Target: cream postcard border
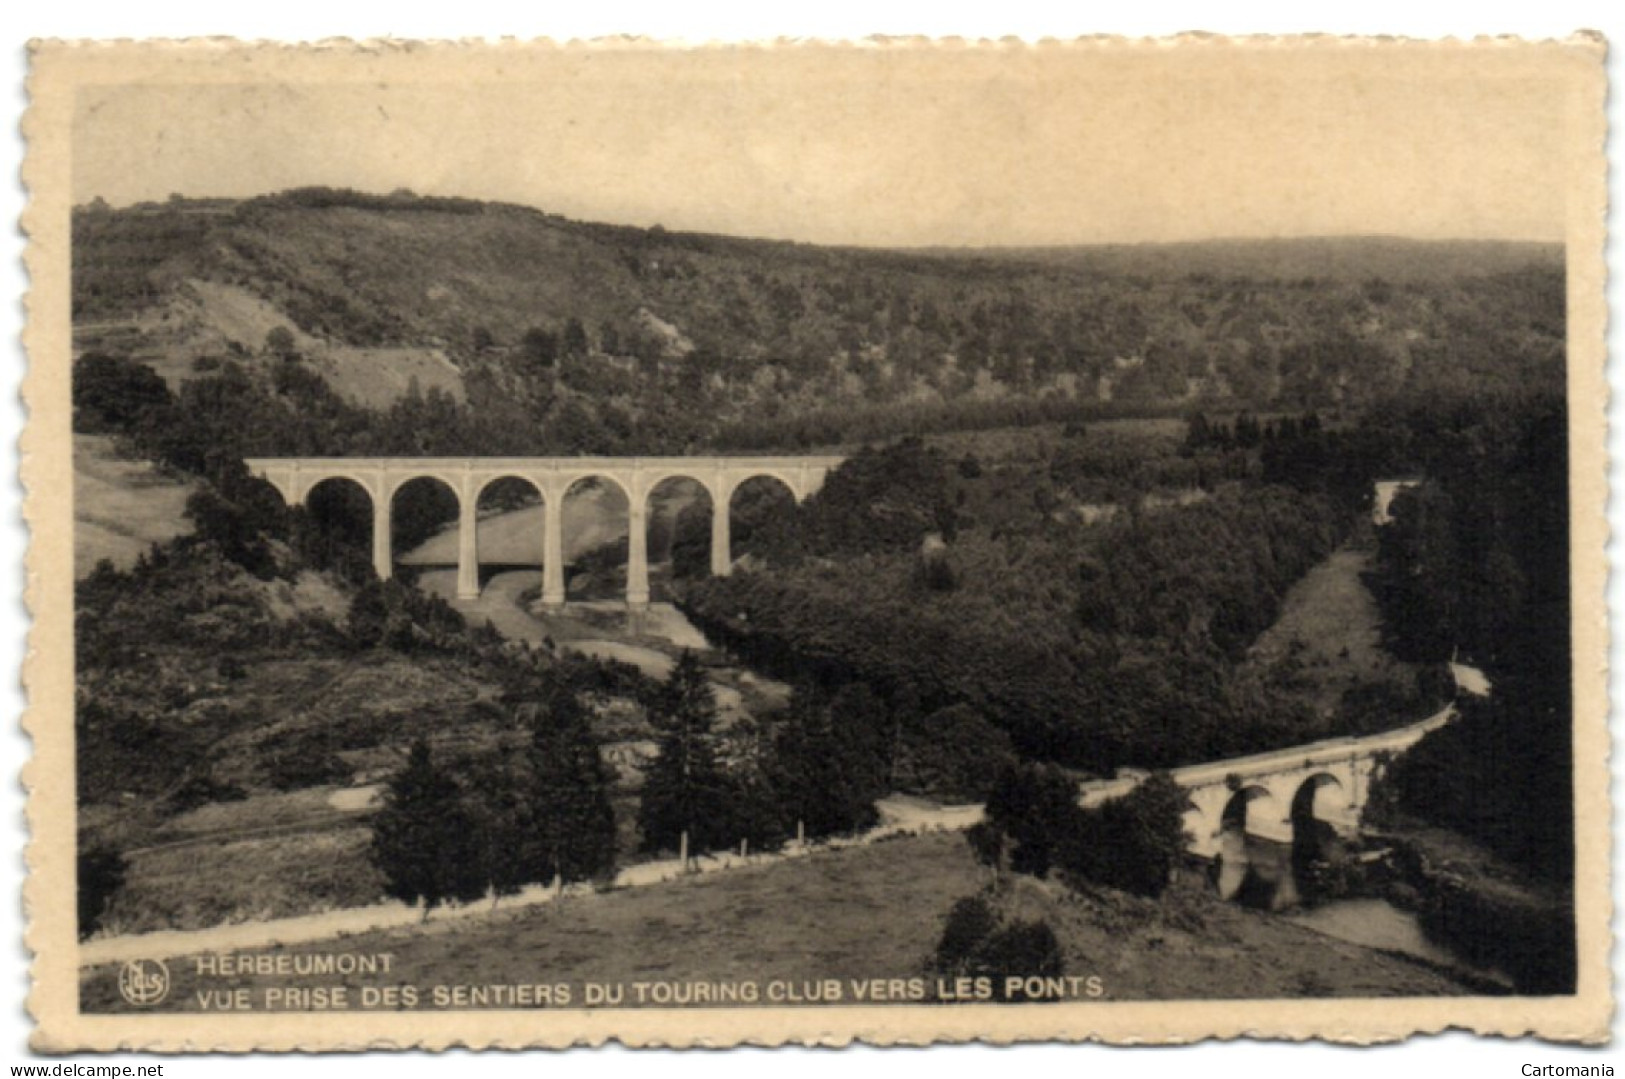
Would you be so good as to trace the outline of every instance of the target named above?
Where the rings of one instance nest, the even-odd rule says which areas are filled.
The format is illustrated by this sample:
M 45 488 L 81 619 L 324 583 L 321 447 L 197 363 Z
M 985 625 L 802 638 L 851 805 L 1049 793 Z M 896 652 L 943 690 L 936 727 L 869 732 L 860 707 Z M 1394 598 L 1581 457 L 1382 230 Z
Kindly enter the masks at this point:
M 336 42 L 299 46 L 214 40 L 184 42 L 38 42 L 31 45 L 30 107 L 25 119 L 28 253 L 25 404 L 30 418 L 21 443 L 26 522 L 30 530 L 26 598 L 33 620 L 24 672 L 34 758 L 23 770 L 28 800 L 27 944 L 35 956 L 31 1000 L 35 1049 L 279 1050 L 384 1047 L 557 1047 L 617 1041 L 632 1046 L 1060 1041 L 1159 1044 L 1242 1037 L 1370 1043 L 1452 1028 L 1589 1043 L 1608 1039 L 1613 1007 L 1610 980 L 1610 827 L 1606 579 L 1607 493 L 1604 260 L 1606 193 L 1604 44 L 1593 34 L 1561 41 L 1413 42 L 1383 39 L 1189 37 L 1148 41 L 1098 39 L 1030 45 L 886 40 L 842 44 L 737 46 L 793 50 L 799 63 L 837 62 L 848 49 L 906 50 L 926 66 L 982 63 L 1004 51 L 1029 48 L 1071 50 L 1084 57 L 1130 50 L 1174 50 L 1202 63 L 1205 74 L 1244 64 L 1256 50 L 1313 50 L 1470 76 L 1562 78 L 1568 82 L 1567 254 L 1571 531 L 1573 601 L 1578 992 L 1574 997 L 1444 998 L 1056 1003 L 1038 1007 L 982 1005 L 586 1011 L 413 1012 L 408 1014 L 80 1015 L 74 901 L 72 462 L 70 428 L 70 145 L 74 87 L 90 83 L 290 81 L 339 82 L 367 78 L 447 85 L 489 75 L 493 61 L 516 65 L 566 49 L 673 51 L 655 43 L 622 40 L 581 44 Z M 683 50 L 691 63 L 705 64 L 708 49 Z

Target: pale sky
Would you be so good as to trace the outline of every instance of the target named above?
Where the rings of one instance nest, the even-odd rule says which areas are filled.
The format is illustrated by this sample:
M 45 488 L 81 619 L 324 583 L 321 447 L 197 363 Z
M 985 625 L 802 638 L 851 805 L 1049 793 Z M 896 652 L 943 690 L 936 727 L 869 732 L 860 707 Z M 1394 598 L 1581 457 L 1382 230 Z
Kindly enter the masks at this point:
M 395 56 L 373 73 L 335 66 L 290 74 L 261 67 L 184 83 L 170 71 L 157 81 L 81 89 L 74 128 L 74 201 L 101 196 L 115 205 L 169 196 L 243 196 L 313 184 L 506 200 L 585 220 L 864 245 L 1025 245 L 1252 236 L 1361 234 L 1561 240 L 1565 232 L 1564 90 L 1518 66 L 1411 55 L 1386 63 L 1368 50 L 1307 57 L 1280 50 L 1217 50 L 1171 58 L 1165 50 L 1116 55 L 1059 50 L 925 56 L 892 49 L 790 56 L 766 52 L 502 56 L 432 74 Z

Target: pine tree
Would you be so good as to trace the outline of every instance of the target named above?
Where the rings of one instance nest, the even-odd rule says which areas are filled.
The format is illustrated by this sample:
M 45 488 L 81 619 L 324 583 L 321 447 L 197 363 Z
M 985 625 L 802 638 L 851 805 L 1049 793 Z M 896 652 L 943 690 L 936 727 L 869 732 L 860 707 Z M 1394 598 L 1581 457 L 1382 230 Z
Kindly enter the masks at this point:
M 530 781 L 526 810 L 529 828 L 524 859 L 529 878 L 541 882 L 558 879 L 563 882 L 586 880 L 606 874 L 614 868 L 617 832 L 609 795 L 610 779 L 582 707 L 574 694 L 560 689 L 543 708 L 534 709 L 529 718 L 533 738 L 529 749 Z
M 533 871 L 527 848 L 534 824 L 530 814 L 531 773 L 523 758 L 515 759 L 514 755 L 498 752 L 477 764 L 466 777 L 464 805 L 470 832 L 473 871 L 478 875 L 481 893 L 488 889 L 493 898 L 516 894 L 524 885 L 548 879 Z
M 730 843 L 745 842 L 750 850 L 771 850 L 781 846 L 795 822 L 785 820 L 778 787 L 773 781 L 775 758 L 772 740 L 754 720 L 744 716 L 718 738 L 719 752 L 727 776 L 728 832 Z
M 375 819 L 371 856 L 385 878 L 385 895 L 413 904 L 423 901 L 425 918 L 430 909 L 452 899 L 467 901 L 478 897 L 486 890 L 473 841 L 473 829 L 463 806 L 459 786 L 433 763 L 428 744 L 420 738 L 412 745 L 406 767 L 389 780 L 384 797 L 384 805 Z
M 787 818 L 802 823 L 808 836 L 820 836 L 854 831 L 872 825 L 878 817 L 873 801 L 883 792 L 876 784 L 881 771 L 873 741 L 837 725 L 830 706 L 812 700 L 800 690 L 792 700 L 789 716 L 776 741 L 776 782 Z
M 683 832 L 687 832 L 690 850 L 707 850 L 733 844 L 727 828 L 729 812 L 726 778 L 718 762 L 710 736 L 716 717 L 715 697 L 695 655 L 685 650 L 650 708 L 650 720 L 660 734 L 658 755 L 649 767 L 641 797 L 639 824 L 645 851 L 678 849 Z

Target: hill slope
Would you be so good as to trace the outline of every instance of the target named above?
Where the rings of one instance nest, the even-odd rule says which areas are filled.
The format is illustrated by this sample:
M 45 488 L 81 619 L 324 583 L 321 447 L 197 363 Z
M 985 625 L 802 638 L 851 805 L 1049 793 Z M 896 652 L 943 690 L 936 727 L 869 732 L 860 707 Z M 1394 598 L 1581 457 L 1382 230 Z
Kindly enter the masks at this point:
M 597 403 L 616 401 L 634 422 L 657 410 L 654 401 L 687 395 L 712 425 L 767 414 L 793 415 L 847 400 L 876 404 L 1019 396 L 1171 404 L 1192 401 L 1319 408 L 1356 405 L 1393 391 L 1462 383 L 1520 384 L 1560 377 L 1564 322 L 1561 250 L 1539 245 L 1335 239 L 960 253 L 841 249 L 580 223 L 514 205 L 306 189 L 234 204 L 177 202 L 74 214 L 74 318 L 81 348 L 116 349 L 151 358 L 173 383 L 202 358 L 272 352 L 263 335 L 284 325 L 295 353 L 328 359 L 322 374 L 351 397 L 399 395 L 409 379 L 368 376 L 410 362 L 422 388 L 467 389 L 471 400 L 524 400 L 545 414 L 563 390 Z M 353 354 L 386 347 L 415 351 Z
M 926 967 L 954 899 L 977 892 L 988 880 L 959 835 L 929 835 L 696 878 L 665 886 L 607 893 L 471 920 L 378 931 L 346 938 L 346 950 L 392 954 L 391 983 L 422 987 L 421 1007 L 436 1007 L 432 986 L 565 984 L 579 1007 L 583 982 L 624 983 L 630 999 L 633 983 L 755 983 L 764 997 L 770 980 L 806 988 L 839 978 L 830 1002 L 854 1003 L 852 980 L 926 978 Z M 1086 896 L 1029 881 L 1017 881 L 1022 916 L 1048 919 L 1061 939 L 1068 974 L 1100 977 L 1106 1000 L 1441 995 L 1463 991 L 1444 975 L 1404 959 L 1321 936 L 1280 919 L 1187 893 L 1163 906 L 1115 893 Z M 86 970 L 81 981 L 82 1006 L 89 1012 L 123 1011 L 113 967 Z M 176 964 L 175 1008 L 197 1008 L 195 964 Z M 284 950 L 295 954 L 332 948 L 318 943 Z M 240 983 L 259 988 L 275 981 L 249 978 Z

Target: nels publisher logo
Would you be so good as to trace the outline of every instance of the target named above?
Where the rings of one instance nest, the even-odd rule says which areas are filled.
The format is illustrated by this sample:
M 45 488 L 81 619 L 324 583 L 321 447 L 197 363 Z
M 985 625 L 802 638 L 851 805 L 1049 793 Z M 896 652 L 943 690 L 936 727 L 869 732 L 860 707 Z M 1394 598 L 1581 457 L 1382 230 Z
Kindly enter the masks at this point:
M 144 1007 L 153 1006 L 165 1000 L 170 988 L 170 976 L 166 966 L 161 960 L 152 959 L 148 960 L 132 960 L 125 963 L 119 975 L 119 989 L 126 1001 L 133 1005 Z

